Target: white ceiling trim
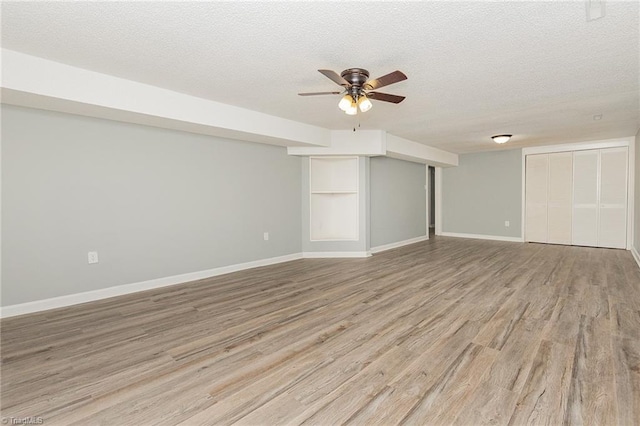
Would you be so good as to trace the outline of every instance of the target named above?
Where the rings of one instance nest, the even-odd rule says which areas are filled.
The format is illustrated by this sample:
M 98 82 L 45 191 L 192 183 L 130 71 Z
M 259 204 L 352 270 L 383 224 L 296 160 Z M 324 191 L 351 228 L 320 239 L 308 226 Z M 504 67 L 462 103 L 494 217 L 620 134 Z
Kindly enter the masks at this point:
M 68 112 L 72 109 L 78 114 L 148 125 L 185 130 L 185 126 L 195 132 L 256 142 L 288 146 L 327 146 L 330 142 L 330 131 L 323 128 L 192 96 L 161 88 L 71 66 L 2 48 L 2 83 L 3 93 L 2 102 Z
M 457 155 L 390 135 L 381 130 L 345 131 L 336 131 L 213 101 L 56 62 L 2 48 L 2 103 L 17 105 L 44 109 L 222 137 L 289 147 L 291 155 L 334 155 L 345 150 L 357 155 L 388 155 L 416 162 L 440 164 L 446 166 L 457 165 Z M 391 149 L 387 149 L 385 142 L 389 136 L 393 142 Z
M 327 147 L 289 147 L 287 152 L 291 155 L 309 156 L 314 155 L 350 155 L 373 156 L 384 156 L 441 167 L 458 166 L 458 155 L 436 148 L 431 147 L 392 135 L 382 130 L 334 130 L 331 134 L 331 145 Z
M 639 123 L 639 1 L 606 1 L 606 14 L 598 20 L 588 20 L 584 1 L 396 1 L 368 2 L 358 9 L 358 20 L 367 25 L 351 25 L 345 34 L 343 3 L 323 1 L 73 2 L 38 2 L 10 1 L 2 2 L 1 48 L 151 86 L 314 126 L 329 140 L 326 130 L 347 130 L 359 125 L 359 130 L 382 130 L 406 139 L 458 154 L 626 137 L 636 133 Z M 316 71 L 320 68 L 339 71 L 353 67 L 365 67 L 375 78 L 399 69 L 409 78 L 382 91 L 407 97 L 401 104 L 374 101 L 373 110 L 355 117 L 346 115 L 336 108 L 340 96 L 299 97 L 296 93 L 335 90 L 339 87 Z M 490 139 L 493 134 L 513 134 L 508 146 L 499 146 Z M 211 131 L 212 126 L 190 123 L 199 132 Z M 314 138 L 298 145 L 318 145 Z
M 386 144 L 385 140 L 386 132 L 381 130 L 359 130 L 354 132 L 353 130 L 335 130 L 331 132 L 331 144 L 327 147 L 288 147 L 289 155 L 308 156 L 339 155 L 381 156 L 386 154 Z
M 408 161 L 424 163 L 439 167 L 458 166 L 458 155 L 436 148 L 417 143 L 391 134 L 387 134 L 386 141 L 386 148 L 387 156 Z

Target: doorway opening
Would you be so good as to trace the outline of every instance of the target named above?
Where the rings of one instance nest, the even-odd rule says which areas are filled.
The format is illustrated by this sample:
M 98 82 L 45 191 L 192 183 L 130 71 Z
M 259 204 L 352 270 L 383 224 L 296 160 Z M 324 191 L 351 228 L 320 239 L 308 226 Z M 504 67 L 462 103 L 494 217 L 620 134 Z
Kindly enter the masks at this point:
M 436 212 L 435 180 L 435 167 L 431 166 L 428 166 L 427 173 L 428 177 L 427 182 L 428 189 L 427 194 L 427 204 L 428 202 L 427 211 L 427 222 L 428 228 L 427 230 L 429 238 L 433 237 L 435 234 Z

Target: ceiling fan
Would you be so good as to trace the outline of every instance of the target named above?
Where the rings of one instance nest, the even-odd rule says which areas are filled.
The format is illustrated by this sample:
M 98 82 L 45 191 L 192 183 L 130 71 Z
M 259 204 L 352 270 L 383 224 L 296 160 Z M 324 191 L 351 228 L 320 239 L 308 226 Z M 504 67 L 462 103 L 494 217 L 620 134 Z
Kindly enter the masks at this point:
M 406 98 L 402 96 L 372 91 L 379 88 L 399 82 L 408 79 L 405 74 L 397 70 L 376 79 L 369 80 L 369 72 L 361 68 L 350 68 L 345 70 L 339 75 L 335 71 L 322 69 L 318 71 L 339 85 L 343 87 L 342 91 L 299 93 L 300 96 L 330 95 L 344 94 L 338 105 L 340 109 L 349 115 L 357 115 L 358 109 L 362 112 L 368 111 L 372 106 L 370 99 L 398 104 Z

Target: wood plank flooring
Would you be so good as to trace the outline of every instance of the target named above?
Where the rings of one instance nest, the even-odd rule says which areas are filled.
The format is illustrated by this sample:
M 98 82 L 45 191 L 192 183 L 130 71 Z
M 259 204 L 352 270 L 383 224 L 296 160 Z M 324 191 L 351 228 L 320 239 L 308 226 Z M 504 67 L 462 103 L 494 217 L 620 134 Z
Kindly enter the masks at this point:
M 2 368 L 1 405 L 3 418 L 41 417 L 45 425 L 117 424 L 122 425 L 314 424 L 525 425 L 533 424 L 640 425 L 640 271 L 628 251 L 486 241 L 438 237 L 364 259 L 305 259 L 78 306 L 2 320 Z

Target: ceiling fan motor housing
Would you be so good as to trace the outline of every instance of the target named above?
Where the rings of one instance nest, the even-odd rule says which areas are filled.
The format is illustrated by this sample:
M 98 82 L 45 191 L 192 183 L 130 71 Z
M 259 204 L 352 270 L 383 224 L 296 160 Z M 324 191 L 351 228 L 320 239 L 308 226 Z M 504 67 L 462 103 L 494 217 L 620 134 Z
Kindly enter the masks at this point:
M 367 70 L 360 68 L 351 68 L 346 70 L 342 71 L 341 76 L 346 80 L 352 85 L 355 86 L 362 87 L 369 77 L 369 73 Z
M 350 68 L 342 71 L 341 75 L 345 80 L 352 85 L 347 89 L 356 102 L 363 93 L 363 86 L 369 77 L 369 73 L 367 70 L 360 68 Z

